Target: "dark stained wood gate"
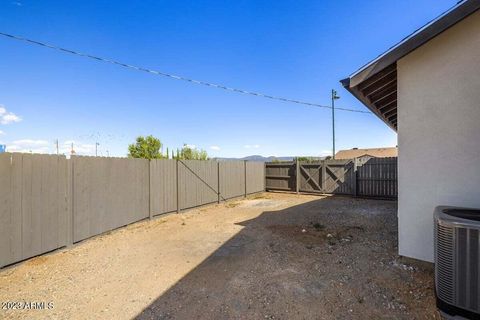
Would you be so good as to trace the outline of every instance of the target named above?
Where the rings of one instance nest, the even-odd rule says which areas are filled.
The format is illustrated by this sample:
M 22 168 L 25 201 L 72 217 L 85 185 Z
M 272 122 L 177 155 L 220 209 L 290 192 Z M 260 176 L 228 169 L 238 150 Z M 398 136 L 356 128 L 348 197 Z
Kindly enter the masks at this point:
M 357 196 L 384 198 L 397 198 L 397 158 L 371 158 L 371 159 L 360 161 L 356 159 L 348 160 L 326 160 L 314 162 L 288 162 L 266 163 L 266 190 L 273 190 L 325 194 L 341 194 Z
M 299 172 L 298 189 L 299 192 L 328 193 L 341 194 L 352 194 L 355 192 L 354 187 L 354 162 L 351 160 L 327 160 L 322 162 L 310 163 L 298 162 L 298 168 Z

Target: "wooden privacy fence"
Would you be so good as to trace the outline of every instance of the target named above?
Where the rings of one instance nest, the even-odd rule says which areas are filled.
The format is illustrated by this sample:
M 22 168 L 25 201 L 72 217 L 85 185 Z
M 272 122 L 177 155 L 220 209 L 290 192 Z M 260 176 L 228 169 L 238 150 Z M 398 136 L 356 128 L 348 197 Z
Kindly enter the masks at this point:
M 73 243 L 128 224 L 149 217 L 149 161 L 144 159 L 85 157 L 72 157 L 71 161 L 73 177 L 72 181 L 73 229 Z
M 151 160 L 150 165 L 150 215 L 155 216 L 161 214 L 185 209 L 247 195 L 265 190 L 264 181 L 264 164 L 259 162 L 235 161 L 226 161 L 222 162 L 189 160 Z
M 361 161 L 357 159 L 349 160 L 327 160 L 315 162 L 290 162 L 266 163 L 266 190 L 278 190 L 298 192 L 329 194 L 340 194 L 367 197 L 393 199 L 397 198 L 398 191 L 397 184 L 397 158 L 371 158 L 365 161 Z
M 68 243 L 70 220 L 69 210 L 67 172 L 67 160 L 63 157 L 44 155 L 10 154 L 1 153 L 0 158 L 0 267 L 64 246 Z
M 63 156 L 13 153 L 1 153 L 0 158 L 0 267 L 24 260 L 146 218 L 169 212 L 177 212 L 184 209 L 264 191 L 264 164 L 256 162 L 236 161 L 229 162 L 172 160 L 152 160 L 123 158 L 81 157 L 74 156 L 68 160 Z

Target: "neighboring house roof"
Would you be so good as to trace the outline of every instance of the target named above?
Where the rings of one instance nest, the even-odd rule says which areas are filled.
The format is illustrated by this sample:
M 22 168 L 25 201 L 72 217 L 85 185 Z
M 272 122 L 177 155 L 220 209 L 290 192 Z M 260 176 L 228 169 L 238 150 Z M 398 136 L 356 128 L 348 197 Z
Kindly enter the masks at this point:
M 454 7 L 405 38 L 400 42 L 378 57 L 361 68 L 346 79 L 341 80 L 342 85 L 364 104 L 374 113 L 395 131 L 397 130 L 397 73 L 396 62 L 400 59 L 449 28 L 470 15 L 480 9 L 480 0 L 468 0 L 461 1 Z
M 380 158 L 391 157 L 398 157 L 398 148 L 394 147 L 388 148 L 375 148 L 361 149 L 355 148 L 348 150 L 341 150 L 336 153 L 335 158 L 338 160 L 360 158 L 358 157 L 368 156 Z

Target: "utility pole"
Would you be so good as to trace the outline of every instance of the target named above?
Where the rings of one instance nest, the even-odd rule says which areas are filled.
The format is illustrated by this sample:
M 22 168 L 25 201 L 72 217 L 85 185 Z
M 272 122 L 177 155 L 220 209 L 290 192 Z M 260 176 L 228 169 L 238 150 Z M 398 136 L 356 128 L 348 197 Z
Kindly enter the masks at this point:
M 97 157 L 98 152 L 98 148 L 99 144 L 97 141 L 95 144 L 95 156 Z
M 332 147 L 332 158 L 335 159 L 335 100 L 340 99 L 340 98 L 337 94 L 336 90 L 332 89 L 331 95 L 332 105 Z

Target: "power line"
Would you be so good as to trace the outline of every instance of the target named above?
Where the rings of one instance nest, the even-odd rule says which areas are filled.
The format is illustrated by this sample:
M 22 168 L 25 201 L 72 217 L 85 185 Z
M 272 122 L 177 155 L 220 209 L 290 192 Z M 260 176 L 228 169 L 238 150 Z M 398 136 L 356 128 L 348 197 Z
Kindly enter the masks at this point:
M 146 68 L 132 65 L 101 57 L 83 53 L 34 40 L 1 32 L 0 35 L 6 37 L 31 44 L 40 46 L 87 58 L 120 66 L 156 75 L 167 77 L 172 79 L 184 81 L 200 85 L 222 89 L 227 91 L 260 97 L 292 103 L 322 108 L 332 109 L 333 107 L 294 99 L 290 99 L 261 93 L 234 88 L 218 84 L 188 78 Z M 337 107 L 336 110 L 339 110 L 351 112 L 371 114 L 371 112 L 367 111 Z

